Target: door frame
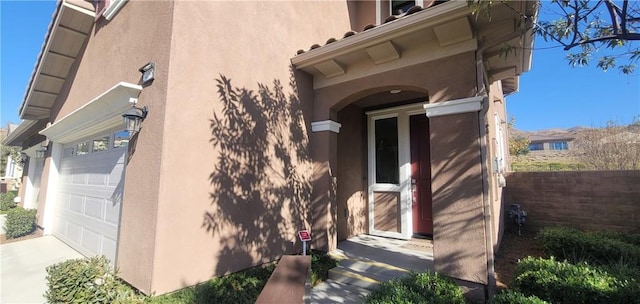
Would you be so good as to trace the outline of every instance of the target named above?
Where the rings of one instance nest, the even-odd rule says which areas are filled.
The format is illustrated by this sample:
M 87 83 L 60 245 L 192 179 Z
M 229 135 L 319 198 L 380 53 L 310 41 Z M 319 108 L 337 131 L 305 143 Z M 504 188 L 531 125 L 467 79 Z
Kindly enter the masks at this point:
M 367 119 L 367 133 L 368 141 L 367 145 L 368 161 L 368 222 L 369 234 L 373 235 L 403 239 L 410 239 L 413 235 L 413 230 L 411 182 L 410 143 L 410 130 L 409 117 L 413 115 L 427 115 L 423 106 L 429 102 L 419 102 L 413 104 L 370 111 L 366 111 Z M 399 180 L 399 184 L 380 183 L 376 183 L 375 134 L 375 121 L 381 119 L 391 118 L 397 116 L 398 140 L 398 150 Z M 374 207 L 375 199 L 374 192 L 395 192 L 400 194 L 400 232 L 394 232 L 379 230 L 375 229 L 375 220 Z

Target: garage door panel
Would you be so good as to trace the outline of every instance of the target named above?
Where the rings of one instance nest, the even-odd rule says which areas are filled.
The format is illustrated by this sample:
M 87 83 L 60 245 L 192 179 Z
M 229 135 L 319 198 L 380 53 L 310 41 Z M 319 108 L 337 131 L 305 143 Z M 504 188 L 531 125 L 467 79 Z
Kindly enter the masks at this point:
M 103 235 L 102 240 L 102 251 L 105 252 L 116 252 L 117 248 L 117 243 L 115 239 L 112 239 L 107 237 Z M 113 261 L 112 257 L 109 257 L 110 260 Z
M 102 252 L 101 247 L 101 236 L 100 234 L 85 227 L 84 227 L 82 231 L 82 236 L 81 243 L 83 247 L 87 249 L 91 252 L 99 253 Z
M 69 195 L 64 195 L 69 198 L 68 199 L 63 201 L 63 205 L 62 208 L 67 208 L 72 211 L 79 213 L 83 213 L 84 211 L 84 197 L 76 195 L 72 195 L 68 194 Z
M 71 183 L 74 184 L 78 185 L 82 185 L 86 184 L 86 170 L 83 168 L 72 168 L 71 171 Z
M 64 220 L 64 221 L 66 228 L 66 234 L 70 240 L 76 243 L 79 243 L 81 239 L 82 231 L 82 227 L 70 221 Z
M 104 211 L 103 213 L 104 205 L 104 199 L 98 198 L 86 197 L 84 214 L 90 217 L 94 218 L 98 220 L 103 220 L 104 218 Z
M 110 198 L 115 195 L 116 189 L 112 187 L 110 188 L 91 186 L 69 186 L 67 191 L 58 194 L 60 195 L 71 195 L 89 197 L 96 197 L 112 199 Z
M 103 186 L 107 184 L 106 182 L 107 178 L 108 177 L 103 174 L 97 173 L 89 173 L 88 175 L 87 184 L 90 185 Z
M 122 185 L 126 148 L 120 148 L 72 157 L 64 158 L 61 164 L 60 186 L 58 192 L 58 203 L 56 209 L 56 221 L 54 229 L 54 233 L 84 255 L 104 255 L 115 263 L 121 205 L 122 191 Z
M 91 218 L 84 214 L 81 214 L 67 210 L 59 212 L 59 216 L 65 220 L 69 222 L 69 225 L 73 225 L 85 227 L 91 230 L 99 232 L 102 234 L 112 238 L 117 239 L 118 225 L 104 221 Z
M 112 204 L 108 201 L 105 205 L 105 221 L 114 225 L 119 225 L 120 211 L 120 204 Z
M 121 177 L 123 173 L 124 169 L 124 164 L 122 163 L 118 163 L 118 166 L 114 167 L 110 173 L 108 177 L 108 186 L 115 187 L 117 187 L 121 180 L 120 176 Z

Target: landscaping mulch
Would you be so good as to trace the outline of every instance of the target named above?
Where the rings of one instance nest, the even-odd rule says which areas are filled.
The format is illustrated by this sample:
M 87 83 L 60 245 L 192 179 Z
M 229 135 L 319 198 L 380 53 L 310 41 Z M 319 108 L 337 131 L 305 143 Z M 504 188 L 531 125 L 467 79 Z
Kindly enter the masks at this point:
M 0 235 L 0 244 L 5 244 L 35 238 L 40 237 L 43 235 L 43 231 L 41 228 L 37 228 L 35 231 L 28 235 L 21 237 L 12 239 L 8 239 L 5 234 Z
M 498 289 L 506 289 L 513 283 L 515 269 L 519 260 L 528 256 L 539 257 L 547 257 L 537 236 L 537 232 L 527 230 L 523 229 L 522 234 L 518 236 L 517 227 L 515 231 L 509 230 L 505 230 L 500 247 L 495 255 L 495 268 L 497 285 Z

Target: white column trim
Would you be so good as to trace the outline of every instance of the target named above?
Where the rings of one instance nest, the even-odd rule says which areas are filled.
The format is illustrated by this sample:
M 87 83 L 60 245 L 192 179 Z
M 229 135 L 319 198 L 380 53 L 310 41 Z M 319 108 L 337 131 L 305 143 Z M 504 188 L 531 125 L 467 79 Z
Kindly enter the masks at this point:
M 427 117 L 433 117 L 457 114 L 463 113 L 476 112 L 480 111 L 482 108 L 482 102 L 487 97 L 483 96 L 478 96 L 467 98 L 447 101 L 423 105 L 426 112 Z
M 311 124 L 312 128 L 312 132 L 315 132 L 330 131 L 338 134 L 341 127 L 341 124 L 331 120 L 325 120 L 323 121 L 312 122 Z
M 57 199 L 57 194 L 59 183 L 59 171 L 62 159 L 63 149 L 62 144 L 53 142 L 51 154 L 49 161 L 49 167 L 47 183 L 46 197 L 42 224 L 44 228 L 43 234 L 48 235 L 52 234 L 54 222 L 54 216 Z
M 27 178 L 25 185 L 24 197 L 23 206 L 26 209 L 33 209 L 37 208 L 37 204 L 32 204 L 34 199 L 33 197 L 34 195 L 33 191 L 34 186 L 33 182 L 35 177 L 36 161 L 37 161 L 35 157 L 29 157 L 28 171 Z

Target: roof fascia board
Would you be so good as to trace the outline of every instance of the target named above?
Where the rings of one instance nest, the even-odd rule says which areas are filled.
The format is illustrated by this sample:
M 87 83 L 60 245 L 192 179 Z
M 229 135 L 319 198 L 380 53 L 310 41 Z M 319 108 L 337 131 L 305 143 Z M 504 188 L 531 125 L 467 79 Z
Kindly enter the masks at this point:
M 417 13 L 408 18 L 404 18 L 385 24 L 380 25 L 367 31 L 361 32 L 351 37 L 342 39 L 328 45 L 323 46 L 317 49 L 311 50 L 296 56 L 291 59 L 292 64 L 299 69 L 309 67 L 319 63 L 342 55 L 387 41 L 411 32 L 465 16 L 469 14 L 470 12 L 465 1 L 450 1 Z
M 14 146 L 13 142 L 27 131 L 39 121 L 35 120 L 23 120 L 14 131 L 10 132 L 7 136 L 2 142 L 2 144 L 9 146 Z

